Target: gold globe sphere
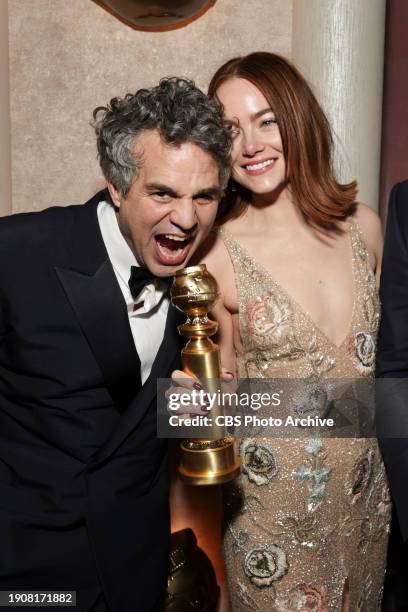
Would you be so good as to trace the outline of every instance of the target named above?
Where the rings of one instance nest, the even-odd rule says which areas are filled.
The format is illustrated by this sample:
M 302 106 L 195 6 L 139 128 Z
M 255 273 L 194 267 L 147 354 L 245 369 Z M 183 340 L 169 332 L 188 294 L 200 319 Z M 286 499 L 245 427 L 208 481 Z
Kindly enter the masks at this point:
M 171 290 L 171 297 L 173 304 L 189 318 L 205 316 L 215 303 L 219 296 L 218 286 L 215 279 L 208 271 L 205 264 L 197 265 L 184 268 L 176 272 Z

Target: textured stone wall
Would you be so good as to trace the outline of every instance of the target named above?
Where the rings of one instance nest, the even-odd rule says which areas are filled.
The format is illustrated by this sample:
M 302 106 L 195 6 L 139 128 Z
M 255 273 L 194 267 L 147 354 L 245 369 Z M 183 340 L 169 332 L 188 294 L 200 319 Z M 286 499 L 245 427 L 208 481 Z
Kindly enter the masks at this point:
M 331 123 L 335 139 L 335 167 L 340 180 L 344 182 L 357 179 L 359 187 L 358 199 L 377 210 L 380 166 L 383 74 L 385 15 L 386 4 L 384 0 L 294 0 L 293 9 L 293 27 L 292 58 L 313 85 L 316 93 Z
M 182 29 L 161 33 L 148 33 L 136 31 L 119 21 L 91 0 L 9 0 L 10 97 L 12 144 L 12 212 L 41 209 L 53 204 L 81 203 L 103 184 L 96 158 L 93 130 L 89 125 L 93 108 L 106 102 L 112 97 L 156 83 L 160 77 L 168 75 L 189 76 L 204 88 L 217 67 L 228 58 L 256 50 L 269 50 L 290 56 L 292 41 L 292 0 L 220 0 L 201 18 Z
M 10 116 L 9 93 L 9 70 L 8 47 L 8 6 L 6 1 L 0 2 L 0 215 L 5 215 L 10 213 L 12 208 L 11 201 L 11 166 L 10 143 Z

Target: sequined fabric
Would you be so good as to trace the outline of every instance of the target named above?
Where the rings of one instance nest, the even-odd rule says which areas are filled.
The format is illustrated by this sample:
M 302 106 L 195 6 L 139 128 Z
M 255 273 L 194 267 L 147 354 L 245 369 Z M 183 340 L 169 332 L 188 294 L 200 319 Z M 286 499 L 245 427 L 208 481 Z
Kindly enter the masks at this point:
M 344 584 L 348 581 L 350 594 L 350 612 L 373 612 L 380 611 L 390 519 L 390 497 L 383 464 L 375 439 L 336 438 L 284 439 L 258 437 L 238 439 L 244 472 L 236 481 L 224 487 L 226 518 L 224 548 L 233 612 L 341 611 Z M 354 307 L 349 331 L 340 346 L 333 344 L 313 322 L 311 318 L 235 240 L 224 227 L 219 230 L 229 252 L 235 271 L 243 352 L 237 356 L 239 376 L 245 378 L 265 378 L 350 379 L 374 375 L 375 346 L 380 310 L 374 277 L 362 237 L 354 220 L 350 220 L 349 227 L 353 257 L 354 285 Z

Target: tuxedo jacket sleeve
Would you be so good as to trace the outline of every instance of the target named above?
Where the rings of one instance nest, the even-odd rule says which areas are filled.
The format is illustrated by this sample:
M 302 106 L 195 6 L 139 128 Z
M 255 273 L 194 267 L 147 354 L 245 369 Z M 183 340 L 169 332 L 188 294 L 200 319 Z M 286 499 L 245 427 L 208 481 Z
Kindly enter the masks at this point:
M 391 192 L 385 240 L 381 279 L 380 294 L 382 309 L 377 358 L 377 377 L 390 380 L 379 380 L 377 386 L 377 421 L 380 444 L 389 478 L 392 496 L 395 504 L 403 537 L 408 540 L 408 489 L 406 485 L 408 478 L 408 181 L 395 185 Z
M 101 236 L 97 219 L 97 205 L 106 195 L 101 193 L 84 205 L 59 208 L 0 219 L 0 589 L 77 590 L 77 612 L 88 612 L 102 591 L 111 612 L 153 611 L 160 608 L 167 577 L 169 528 L 167 442 L 156 436 L 156 378 L 167 376 L 178 364 L 180 350 L 174 309 L 170 307 L 163 341 L 153 365 L 150 377 L 142 387 L 138 387 L 135 373 L 138 363 L 125 304 Z

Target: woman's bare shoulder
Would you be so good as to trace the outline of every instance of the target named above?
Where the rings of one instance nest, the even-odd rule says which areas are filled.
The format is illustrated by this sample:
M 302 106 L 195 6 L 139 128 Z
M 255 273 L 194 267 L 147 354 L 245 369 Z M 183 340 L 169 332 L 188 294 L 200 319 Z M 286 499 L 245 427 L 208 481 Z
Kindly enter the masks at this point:
M 383 239 L 383 232 L 380 218 L 376 211 L 364 203 L 358 203 L 354 216 L 365 241 L 367 248 L 374 256 L 377 264 L 381 258 Z
M 377 212 L 370 207 L 366 204 L 362 203 L 358 203 L 354 216 L 362 232 L 367 235 L 368 238 L 371 235 L 375 235 L 382 230 L 381 220 Z
M 192 264 L 205 263 L 210 272 L 218 278 L 226 277 L 224 276 L 231 273 L 232 263 L 230 259 L 228 251 L 222 238 L 216 230 L 213 229 L 194 255 Z

